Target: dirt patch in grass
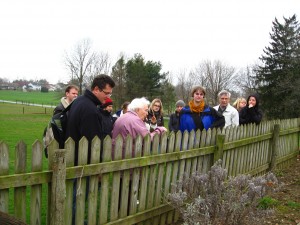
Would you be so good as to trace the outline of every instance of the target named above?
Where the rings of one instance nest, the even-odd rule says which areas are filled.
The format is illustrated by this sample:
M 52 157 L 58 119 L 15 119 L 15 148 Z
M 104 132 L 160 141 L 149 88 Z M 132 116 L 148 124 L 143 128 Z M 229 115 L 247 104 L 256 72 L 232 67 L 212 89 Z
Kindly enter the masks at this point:
M 271 216 L 264 219 L 264 224 L 278 225 L 282 224 L 287 225 L 300 225 L 300 154 L 296 161 L 287 168 L 282 170 L 275 170 L 275 173 L 279 181 L 284 183 L 283 187 L 277 192 L 269 196 L 278 201 L 277 205 L 275 207 L 275 214 Z

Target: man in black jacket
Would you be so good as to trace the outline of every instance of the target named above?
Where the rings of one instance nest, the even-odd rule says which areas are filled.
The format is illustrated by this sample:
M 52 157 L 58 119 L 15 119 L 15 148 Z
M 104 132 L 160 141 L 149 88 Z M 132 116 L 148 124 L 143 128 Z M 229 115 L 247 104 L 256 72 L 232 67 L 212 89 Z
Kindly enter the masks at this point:
M 91 90 L 86 90 L 84 94 L 76 99 L 73 103 L 68 115 L 68 122 L 67 129 L 66 138 L 71 137 L 75 142 L 75 165 L 79 164 L 78 163 L 78 142 L 83 136 L 86 137 L 89 142 L 88 151 L 88 163 L 90 163 L 91 147 L 91 140 L 97 135 L 100 139 L 103 135 L 104 130 L 103 128 L 102 117 L 100 114 L 99 110 L 108 98 L 111 96 L 115 83 L 110 76 L 102 74 L 95 77 L 93 81 L 91 86 Z

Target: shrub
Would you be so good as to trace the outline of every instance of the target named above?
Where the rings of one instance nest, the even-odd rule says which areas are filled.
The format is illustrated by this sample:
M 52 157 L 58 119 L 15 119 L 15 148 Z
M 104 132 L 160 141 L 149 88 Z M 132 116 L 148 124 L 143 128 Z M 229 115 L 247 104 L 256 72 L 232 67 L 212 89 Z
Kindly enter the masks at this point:
M 272 208 L 279 204 L 278 200 L 272 198 L 268 196 L 266 196 L 262 198 L 259 201 L 258 207 L 259 207 L 263 209 L 267 209 Z
M 269 173 L 264 176 L 252 177 L 249 175 L 239 175 L 235 177 L 227 177 L 227 171 L 221 167 L 222 161 L 220 160 L 212 166 L 210 171 L 206 174 L 195 173 L 190 177 L 185 176 L 184 180 L 178 182 L 175 186 L 175 192 L 168 195 L 168 202 L 179 211 L 185 224 L 208 224 L 217 225 L 224 224 L 228 225 L 241 224 L 251 224 L 256 223 L 266 215 L 272 213 L 272 209 L 265 210 L 259 207 L 259 200 L 272 191 L 274 191 L 279 187 L 278 182 L 274 174 Z
M 47 87 L 41 87 L 41 92 L 47 93 L 49 90 Z

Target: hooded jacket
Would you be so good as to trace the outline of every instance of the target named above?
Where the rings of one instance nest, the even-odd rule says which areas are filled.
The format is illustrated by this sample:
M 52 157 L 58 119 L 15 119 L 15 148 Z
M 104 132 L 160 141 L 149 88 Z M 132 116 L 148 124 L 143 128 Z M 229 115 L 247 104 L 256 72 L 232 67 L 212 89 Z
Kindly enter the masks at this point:
M 263 116 L 263 114 L 260 108 L 259 107 L 259 99 L 257 95 L 255 94 L 251 94 L 247 99 L 247 105 L 243 108 L 242 109 L 239 114 L 239 121 L 240 125 L 254 123 L 258 125 L 261 121 Z M 249 108 L 249 101 L 250 97 L 254 97 L 256 100 L 256 105 L 253 107 Z

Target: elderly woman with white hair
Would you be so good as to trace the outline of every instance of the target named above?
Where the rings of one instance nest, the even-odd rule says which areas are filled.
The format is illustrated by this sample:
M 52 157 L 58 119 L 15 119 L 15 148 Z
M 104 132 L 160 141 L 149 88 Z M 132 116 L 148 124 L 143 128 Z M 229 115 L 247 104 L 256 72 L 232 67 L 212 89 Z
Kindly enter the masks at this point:
M 149 105 L 150 103 L 146 98 L 142 97 L 143 98 L 136 98 L 133 100 L 131 102 L 128 106 L 128 112 L 121 117 L 118 118 L 115 123 L 113 128 L 112 135 L 113 143 L 119 134 L 122 136 L 123 140 L 129 135 L 134 139 L 139 135 L 143 136 L 144 137 L 148 134 L 150 134 L 152 140 L 153 136 L 157 133 L 160 134 L 166 131 L 166 127 L 157 126 L 153 132 L 150 132 L 147 128 L 145 122 L 144 122 L 148 114 Z

